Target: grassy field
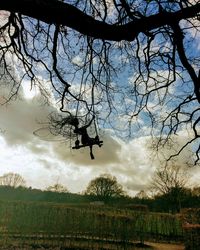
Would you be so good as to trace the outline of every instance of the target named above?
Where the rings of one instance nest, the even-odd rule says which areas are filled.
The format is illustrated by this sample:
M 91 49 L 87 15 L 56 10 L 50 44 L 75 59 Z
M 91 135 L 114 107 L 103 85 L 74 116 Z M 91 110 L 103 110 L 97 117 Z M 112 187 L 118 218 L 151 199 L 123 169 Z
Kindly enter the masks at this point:
M 139 249 L 132 242 L 138 242 L 143 245 L 146 241 L 172 241 L 177 242 L 182 240 L 182 232 L 181 223 L 175 215 L 133 211 L 126 209 L 118 209 L 110 207 L 85 205 L 79 206 L 60 204 L 33 202 L 0 202 L 0 226 L 1 236 L 0 240 L 1 246 L 12 244 L 17 245 L 21 244 L 21 250 L 23 245 L 41 246 L 62 247 L 66 249 Z

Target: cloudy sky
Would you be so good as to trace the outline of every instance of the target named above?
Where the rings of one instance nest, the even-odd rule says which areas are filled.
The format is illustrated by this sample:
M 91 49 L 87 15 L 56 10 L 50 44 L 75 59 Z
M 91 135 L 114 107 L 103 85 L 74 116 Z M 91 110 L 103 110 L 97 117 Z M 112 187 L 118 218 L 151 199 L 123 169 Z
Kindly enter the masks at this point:
M 68 143 L 64 141 L 45 141 L 33 134 L 33 132 L 42 126 L 40 122 L 45 120 L 51 110 L 49 106 L 43 104 L 42 98 L 39 94 L 31 95 L 28 90 L 24 88 L 24 97 L 18 99 L 0 107 L 0 126 L 1 130 L 0 145 L 0 150 L 1 154 L 0 161 L 0 175 L 10 171 L 19 173 L 26 179 L 28 186 L 45 189 L 44 188 L 57 182 L 67 186 L 70 191 L 75 192 L 79 192 L 83 191 L 90 180 L 100 174 L 107 173 L 117 176 L 118 180 L 127 188 L 131 190 L 139 190 L 143 189 L 150 178 L 153 169 L 152 165 L 146 156 L 147 154 L 145 145 L 146 139 L 145 137 L 125 143 L 119 139 L 111 137 L 109 133 L 105 133 L 103 138 L 104 144 L 102 148 L 94 147 L 95 160 L 91 160 L 89 154 L 89 150 L 85 149 L 73 151 Z
M 64 141 L 45 141 L 32 133 L 42 126 L 40 122 L 44 122 L 49 113 L 53 108 L 45 104 L 43 99 L 38 92 L 33 90 L 30 92 L 28 85 L 24 85 L 23 92 L 22 88 L 18 99 L 9 103 L 10 104 L 0 106 L 0 126 L 1 130 L 0 137 L 0 175 L 9 172 L 13 172 L 18 173 L 24 177 L 29 187 L 44 189 L 52 184 L 59 183 L 64 185 L 72 192 L 82 192 L 92 178 L 104 173 L 108 173 L 116 176 L 118 180 L 130 194 L 134 194 L 143 189 L 148 189 L 148 185 L 151 181 L 151 177 L 155 169 L 159 164 L 158 160 L 152 157 L 151 153 L 148 146 L 151 139 L 147 136 L 139 137 L 128 142 L 125 142 L 116 137 L 112 137 L 109 132 L 105 132 L 103 139 L 104 143 L 103 148 L 94 148 L 95 160 L 91 160 L 87 149 L 73 151 L 68 143 Z M 200 172 L 198 168 L 193 168 L 191 172 L 195 183 L 200 182 Z M 187 158 L 187 151 L 183 155 L 177 159 L 181 165 Z M 4 100 L 4 92 L 1 88 L 0 96 L 1 104 Z M 184 133 L 179 139 L 184 141 Z
M 52 140 L 47 141 L 33 134 L 34 132 L 44 126 L 41 123 L 45 122 L 49 113 L 56 108 L 45 105 L 45 101 L 38 91 L 34 90 L 30 90 L 30 86 L 29 82 L 25 82 L 18 95 L 18 99 L 3 105 L 8 89 L 1 86 L 0 93 L 0 175 L 10 172 L 18 173 L 23 176 L 29 186 L 42 189 L 54 184 L 59 183 L 65 186 L 72 192 L 83 192 L 90 180 L 102 174 L 107 173 L 114 175 L 129 194 L 134 194 L 143 189 L 147 190 L 153 174 L 156 168 L 161 164 L 158 159 L 153 156 L 149 146 L 151 142 L 148 125 L 142 124 L 140 131 L 140 136 L 136 135 L 135 139 L 132 139 L 126 142 L 114 136 L 110 130 L 104 132 L 103 140 L 104 144 L 102 148 L 94 147 L 95 160 L 91 161 L 88 149 L 84 149 L 73 151 L 69 142 Z M 200 167 L 194 167 L 190 170 L 192 178 L 192 183 L 196 184 L 200 183 Z M 185 161 L 189 158 L 190 151 L 185 151 L 177 160 L 176 164 L 184 165 Z M 180 145 L 185 142 L 189 134 L 183 131 L 179 133 L 178 142 Z M 74 58 L 78 63 L 80 58 Z

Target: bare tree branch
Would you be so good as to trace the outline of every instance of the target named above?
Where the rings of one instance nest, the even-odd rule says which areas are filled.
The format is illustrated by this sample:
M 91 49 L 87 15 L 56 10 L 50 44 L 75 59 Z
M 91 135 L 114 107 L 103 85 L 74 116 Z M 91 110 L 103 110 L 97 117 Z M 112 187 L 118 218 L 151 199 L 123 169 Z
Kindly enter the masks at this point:
M 47 0 L 23 0 L 19 1 L 11 0 L 1 0 L 0 5 L 0 9 L 22 14 L 42 21 L 49 24 L 63 25 L 71 28 L 85 35 L 100 39 L 115 41 L 119 41 L 123 40 L 132 41 L 136 38 L 139 33 L 149 31 L 165 25 L 170 25 L 174 23 L 178 23 L 180 20 L 195 17 L 200 11 L 200 3 L 190 7 L 185 8 L 181 10 L 169 13 L 165 11 L 157 14 L 140 18 L 130 22 L 123 25 L 109 24 L 102 21 L 96 20 L 91 16 L 88 15 L 74 6 L 60 1 L 54 0 L 49 1 Z
M 197 51 L 193 52 L 194 48 L 198 46 L 197 42 L 200 31 L 200 23 L 199 19 L 200 5 L 199 1 L 140 1 L 139 5 L 137 1 L 116 0 L 110 1 L 103 0 L 99 1 L 77 1 L 73 0 L 69 2 L 54 0 L 0 0 L 0 9 L 10 11 L 0 27 L 0 64 L 3 70 L 0 77 L 6 74 L 11 78 L 15 78 L 10 66 L 14 64 L 17 71 L 18 80 L 13 85 L 10 98 L 15 96 L 23 80 L 28 80 L 32 86 L 37 86 L 44 95 L 49 96 L 43 81 L 51 84 L 53 94 L 60 109 L 60 113 L 50 117 L 49 128 L 55 133 L 74 138 L 70 126 L 61 126 L 68 116 L 78 117 L 81 121 L 81 125 L 86 124 L 95 114 L 97 123 L 102 127 L 114 129 L 117 135 L 124 138 L 148 134 L 157 139 L 156 151 L 163 147 L 172 140 L 174 135 L 183 130 L 193 130 L 192 136 L 171 155 L 177 155 L 182 152 L 185 147 L 195 146 L 194 159 L 195 164 L 200 160 L 199 147 L 194 144 L 199 140 L 200 94 L 200 56 Z M 5 102 L 11 100 L 7 98 Z

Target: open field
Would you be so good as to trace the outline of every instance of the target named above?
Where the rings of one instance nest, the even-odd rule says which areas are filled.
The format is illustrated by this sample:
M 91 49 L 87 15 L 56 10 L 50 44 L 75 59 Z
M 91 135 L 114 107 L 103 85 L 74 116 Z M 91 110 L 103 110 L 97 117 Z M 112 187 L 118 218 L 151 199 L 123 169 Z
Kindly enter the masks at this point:
M 86 205 L 84 206 L 72 206 L 63 204 L 24 202 L 0 202 L 0 228 L 1 236 L 0 240 L 1 246 L 10 247 L 6 249 L 15 249 L 14 247 L 21 249 L 25 246 L 36 249 L 65 249 L 115 249 L 168 249 L 163 245 L 164 248 L 156 248 L 155 243 L 149 244 L 144 248 L 146 242 L 173 242 L 171 243 L 181 242 L 183 234 L 181 224 L 178 218 L 174 215 L 168 214 L 132 211 L 127 209 L 119 209 L 108 207 L 102 207 Z M 185 249 L 180 246 L 174 246 L 174 250 Z M 136 242 L 143 246 L 139 248 Z

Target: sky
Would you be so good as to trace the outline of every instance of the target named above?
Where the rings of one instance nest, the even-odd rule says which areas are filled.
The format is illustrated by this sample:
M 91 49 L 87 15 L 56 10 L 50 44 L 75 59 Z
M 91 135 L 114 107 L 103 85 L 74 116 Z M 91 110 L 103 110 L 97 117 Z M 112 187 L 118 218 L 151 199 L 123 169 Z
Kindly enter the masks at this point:
M 142 190 L 149 190 L 151 180 L 156 168 L 164 165 L 161 153 L 159 159 L 155 157 L 150 146 L 152 139 L 150 136 L 150 128 L 148 124 L 142 124 L 138 133 L 131 139 L 125 141 L 114 135 L 111 129 L 105 129 L 102 138 L 104 144 L 101 148 L 94 147 L 95 160 L 90 160 L 89 149 L 85 148 L 80 150 L 72 150 L 69 142 L 54 139 L 47 141 L 34 134 L 35 131 L 43 127 L 45 122 L 50 112 L 55 111 L 55 103 L 51 106 L 47 105 L 43 97 L 37 89 L 30 90 L 30 82 L 24 81 L 23 85 L 18 94 L 18 98 L 4 105 L 0 105 L 0 176 L 8 172 L 19 173 L 25 180 L 28 187 L 37 188 L 44 190 L 49 186 L 58 183 L 67 187 L 70 192 L 80 193 L 84 191 L 90 181 L 101 174 L 107 173 L 116 176 L 118 181 L 131 196 Z M 189 170 L 191 177 L 190 185 L 200 184 L 200 167 L 194 167 Z M 185 163 L 190 156 L 190 151 L 184 151 L 182 155 L 176 158 L 176 164 L 180 165 L 184 167 Z M 181 145 L 188 139 L 188 135 L 186 131 L 180 131 L 177 143 Z M 0 104 L 4 103 L 4 97 L 8 93 L 9 89 L 0 84 Z M 169 149 L 163 149 L 168 156 L 171 152 Z M 78 61 L 81 58 L 73 58 Z
M 42 127 L 41 122 L 45 120 L 48 115 L 52 110 L 52 107 L 44 104 L 44 100 L 38 91 L 30 90 L 27 82 L 19 93 L 18 99 L 10 102 L 6 105 L 0 106 L 0 126 L 1 130 L 0 137 L 0 175 L 10 172 L 19 173 L 26 181 L 28 187 L 37 188 L 44 190 L 49 186 L 58 183 L 67 187 L 70 192 L 80 193 L 85 190 L 90 180 L 102 174 L 107 173 L 116 176 L 118 181 L 130 195 L 134 195 L 141 190 L 148 190 L 152 175 L 160 163 L 156 158 L 152 157 L 152 153 L 149 147 L 151 140 L 151 136 L 141 136 L 126 142 L 112 135 L 109 131 L 105 131 L 103 138 L 104 144 L 101 148 L 97 147 L 94 150 L 95 160 L 90 160 L 89 149 L 77 150 L 72 150 L 70 144 L 64 141 L 46 141 L 35 135 L 33 132 Z M 200 172 L 199 168 L 192 168 L 191 171 L 193 183 L 199 184 L 200 179 Z M 181 157 L 177 158 L 178 163 L 184 165 L 185 160 L 189 157 L 189 152 L 185 152 Z M 185 140 L 185 134 L 180 135 L 179 140 Z M 4 91 L 0 90 L 2 94 L 0 100 L 2 101 Z
M 0 143 L 0 150 L 1 154 L 0 161 L 0 175 L 9 172 L 16 172 L 22 175 L 25 179 L 28 186 L 44 189 L 50 185 L 58 182 L 66 186 L 71 192 L 82 192 L 86 187 L 89 181 L 93 178 L 104 173 L 109 173 L 116 176 L 119 182 L 128 189 L 133 190 L 142 190 L 146 184 L 147 179 L 149 179 L 153 168 L 152 168 L 144 155 L 146 155 L 145 142 L 146 138 L 141 138 L 126 143 L 117 138 L 113 138 L 109 133 L 105 133 L 103 138 L 104 144 L 102 148 L 96 147 L 94 150 L 95 160 L 91 161 L 88 149 L 78 150 L 73 151 L 68 143 L 63 141 L 44 141 L 39 137 L 34 135 L 33 132 L 42 126 L 38 121 L 43 121 L 45 117 L 49 114 L 51 108 L 42 104 L 42 98 L 39 93 L 32 97 L 28 90 L 24 88 L 24 96 L 16 100 L 11 102 L 7 105 L 0 107 L 0 126 L 1 130 Z M 146 177 L 144 181 L 143 174 Z

